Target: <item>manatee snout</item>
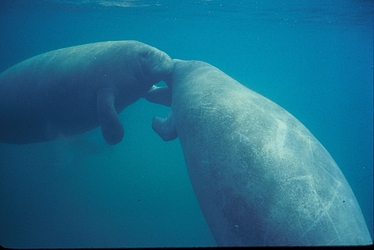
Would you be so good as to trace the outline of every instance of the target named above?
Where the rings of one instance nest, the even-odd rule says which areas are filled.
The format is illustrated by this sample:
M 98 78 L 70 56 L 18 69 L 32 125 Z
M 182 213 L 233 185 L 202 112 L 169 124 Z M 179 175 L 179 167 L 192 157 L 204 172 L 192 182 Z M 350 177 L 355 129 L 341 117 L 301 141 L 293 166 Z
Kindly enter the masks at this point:
M 148 85 L 149 84 L 153 85 L 158 82 L 167 78 L 172 71 L 173 67 L 173 62 L 171 58 L 164 52 L 152 47 L 152 49 L 141 53 L 139 59 L 143 69 L 144 82 Z

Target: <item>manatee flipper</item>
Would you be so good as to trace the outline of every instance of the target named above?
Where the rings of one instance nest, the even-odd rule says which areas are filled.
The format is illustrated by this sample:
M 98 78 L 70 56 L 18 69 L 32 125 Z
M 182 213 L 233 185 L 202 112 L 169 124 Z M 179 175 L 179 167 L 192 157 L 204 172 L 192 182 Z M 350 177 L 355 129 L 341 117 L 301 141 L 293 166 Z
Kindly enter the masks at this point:
M 165 141 L 170 141 L 175 139 L 178 137 L 175 125 L 174 118 L 172 111 L 171 110 L 167 118 L 154 117 L 152 123 L 152 129 Z M 148 91 L 144 97 L 147 101 L 171 107 L 172 98 L 171 89 L 166 86 L 160 87 L 156 86 L 152 86 L 152 88 Z
M 174 117 L 174 116 L 171 110 L 167 118 L 154 117 L 152 123 L 152 129 L 165 141 L 170 141 L 175 139 L 178 137 L 175 124 Z
M 144 97 L 146 100 L 150 102 L 159 104 L 170 107 L 172 98 L 171 89 L 166 86 L 160 87 L 156 86 L 152 86 L 152 88 L 148 91 Z
M 100 88 L 97 93 L 97 107 L 99 123 L 101 127 L 102 134 L 107 143 L 111 145 L 115 145 L 121 141 L 124 135 L 124 129 L 120 121 L 116 110 L 114 105 L 115 101 L 115 93 L 114 89 L 110 88 Z

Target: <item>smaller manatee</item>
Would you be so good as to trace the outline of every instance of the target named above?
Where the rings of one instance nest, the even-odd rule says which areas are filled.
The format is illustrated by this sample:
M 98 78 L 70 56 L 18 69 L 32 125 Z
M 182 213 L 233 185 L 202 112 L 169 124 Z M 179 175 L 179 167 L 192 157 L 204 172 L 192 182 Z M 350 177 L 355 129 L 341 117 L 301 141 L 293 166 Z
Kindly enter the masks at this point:
M 65 48 L 52 51 L 31 58 L 17 64 L 0 74 L 0 142 L 19 144 L 42 142 L 53 140 L 59 137 L 70 136 L 83 133 L 100 125 L 103 136 L 107 143 L 112 145 L 120 142 L 124 135 L 124 130 L 118 115 L 123 109 L 145 95 L 151 87 L 169 74 L 173 66 L 172 61 L 168 55 L 158 49 L 137 41 L 108 41 Z

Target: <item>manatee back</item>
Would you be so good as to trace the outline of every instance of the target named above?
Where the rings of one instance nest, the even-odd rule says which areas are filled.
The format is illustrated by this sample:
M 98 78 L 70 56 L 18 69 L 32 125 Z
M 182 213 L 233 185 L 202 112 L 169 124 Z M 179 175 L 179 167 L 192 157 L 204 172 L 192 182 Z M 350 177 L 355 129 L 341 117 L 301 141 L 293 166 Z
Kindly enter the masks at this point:
M 177 130 L 183 150 L 186 163 L 193 187 L 203 213 L 218 244 L 222 246 L 241 245 L 344 245 L 370 244 L 370 237 L 359 206 L 351 189 L 342 173 L 328 152 L 308 130 L 292 115 L 275 103 L 245 87 L 216 68 L 205 64 L 195 67 L 193 62 L 190 72 L 175 76 L 173 83 L 173 99 L 172 106 Z M 189 65 L 185 61 L 183 69 Z

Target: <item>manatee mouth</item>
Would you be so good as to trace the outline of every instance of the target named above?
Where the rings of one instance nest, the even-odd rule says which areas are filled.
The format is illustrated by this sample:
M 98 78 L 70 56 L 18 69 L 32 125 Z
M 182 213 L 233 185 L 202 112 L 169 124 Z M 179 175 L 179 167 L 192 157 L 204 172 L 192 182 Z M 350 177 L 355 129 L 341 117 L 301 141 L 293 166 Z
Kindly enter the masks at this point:
M 149 67 L 149 69 L 150 73 L 154 73 L 154 69 L 159 65 L 159 62 L 158 62 L 153 65 Z

